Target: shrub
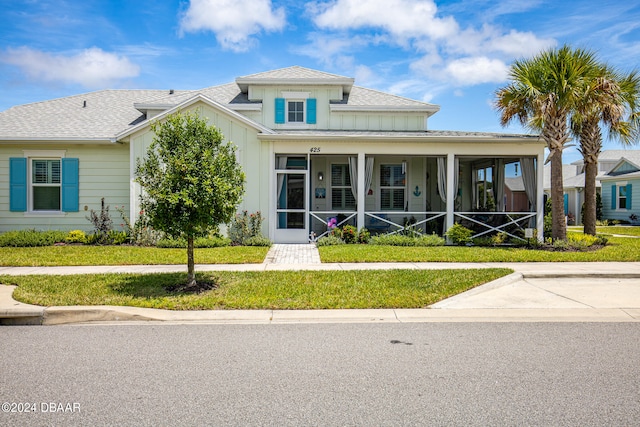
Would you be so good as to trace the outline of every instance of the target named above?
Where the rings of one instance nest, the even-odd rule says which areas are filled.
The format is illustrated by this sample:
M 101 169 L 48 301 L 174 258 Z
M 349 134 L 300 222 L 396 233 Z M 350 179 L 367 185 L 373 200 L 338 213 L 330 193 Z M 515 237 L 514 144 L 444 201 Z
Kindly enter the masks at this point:
M 342 239 L 332 234 L 319 238 L 316 243 L 317 247 L 326 246 L 341 245 L 346 243 L 342 240 Z
M 473 231 L 465 227 L 458 223 L 456 223 L 445 233 L 452 243 L 456 245 L 465 245 L 471 242 L 471 238 Z
M 71 230 L 67 235 L 65 239 L 66 243 L 86 243 L 86 235 L 84 231 L 80 230 Z
M 105 201 L 104 196 L 101 200 L 101 210 L 99 214 L 94 211 L 93 208 L 90 212 L 90 216 L 86 218 L 93 224 L 94 228 L 94 234 L 98 236 L 97 243 L 109 243 L 109 234 L 113 228 L 113 223 L 109 213 L 109 207 L 107 204 L 105 207 Z
M 435 234 L 419 236 L 411 236 L 399 234 L 393 234 L 391 235 L 380 235 L 371 237 L 370 244 L 377 245 L 404 246 L 418 246 L 422 247 L 441 246 L 445 244 L 445 239 Z
M 209 237 L 202 237 L 194 239 L 194 248 L 211 248 L 229 246 L 231 243 L 230 239 L 218 236 L 213 236 Z M 159 239 L 157 243 L 157 247 L 162 248 L 187 248 L 187 241 L 183 238 L 174 238 L 164 237 L 166 238 Z
M 260 211 L 250 214 L 245 209 L 241 214 L 237 214 L 232 221 L 228 231 L 229 237 L 234 245 L 246 245 L 245 241 L 251 238 L 260 237 L 266 239 L 262 234 L 261 230 L 263 221 L 263 219 Z
M 244 245 L 247 246 L 254 246 L 269 247 L 273 244 L 272 243 L 267 237 L 260 235 L 258 236 L 254 236 L 250 237 L 244 241 Z
M 11 231 L 0 234 L 0 246 L 7 247 L 26 247 L 49 246 L 59 243 L 64 243 L 68 233 L 64 231 L 37 231 L 32 229 L 30 230 L 21 230 Z
M 342 239 L 348 244 L 352 244 L 357 243 L 357 239 L 358 235 L 357 229 L 354 226 L 350 225 L 345 225 L 342 229 Z
M 129 235 L 124 231 L 119 231 L 112 230 L 108 233 L 107 240 L 108 244 L 121 245 L 128 242 L 129 240 Z
M 368 244 L 371 238 L 369 231 L 365 228 L 363 228 L 359 230 L 357 238 L 358 243 L 363 244 Z

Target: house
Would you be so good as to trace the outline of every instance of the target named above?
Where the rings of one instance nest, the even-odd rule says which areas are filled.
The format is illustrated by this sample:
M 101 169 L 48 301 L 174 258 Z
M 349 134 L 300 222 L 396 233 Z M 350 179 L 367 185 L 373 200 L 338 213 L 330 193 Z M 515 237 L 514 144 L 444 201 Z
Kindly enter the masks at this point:
M 598 178 L 601 185 L 603 210 L 603 218 L 613 220 L 622 220 L 637 224 L 640 217 L 640 155 L 636 151 L 636 155 L 628 156 L 634 159 L 632 160 L 626 157 L 622 157 L 611 170 Z
M 428 119 L 439 111 L 439 106 L 357 86 L 352 78 L 295 66 L 236 78 L 235 82 L 196 90 L 105 90 L 14 107 L 0 113 L 0 231 L 23 228 L 50 229 L 90 229 L 86 211 L 99 208 L 102 196 L 110 206 L 124 206 L 134 220 L 138 216 L 140 188 L 134 181 L 135 162 L 144 156 L 153 139 L 150 124 L 180 110 L 194 110 L 222 131 L 226 139 L 237 146 L 237 157 L 247 176 L 246 192 L 240 210 L 261 211 L 265 218 L 263 233 L 276 242 L 304 242 L 327 233 L 327 222 L 334 218 L 338 225 L 348 224 L 378 232 L 396 233 L 410 223 L 415 233 L 442 233 L 457 221 L 475 229 L 476 235 L 506 232 L 518 238 L 524 226 L 542 230 L 544 142 L 538 136 L 429 130 Z M 504 200 L 505 167 L 512 162 L 521 164 L 529 204 L 524 212 L 507 212 L 502 201 L 488 210 L 480 190 L 489 180 L 496 200 Z
M 600 193 L 603 199 L 603 219 L 629 220 L 631 212 L 626 214 L 627 218 L 621 218 L 625 214 L 619 210 L 612 210 L 611 203 L 605 206 L 604 197 L 611 201 L 611 194 L 606 195 L 601 189 L 603 180 L 609 182 L 616 181 L 609 173 L 620 175 L 622 171 L 627 170 L 633 172 L 635 165 L 640 165 L 640 150 L 605 150 L 600 153 L 598 160 L 598 172 L 596 180 L 596 191 Z M 585 167 L 582 158 L 568 165 L 563 165 L 564 211 L 567 216 L 569 225 L 582 225 L 582 209 L 584 202 Z M 549 194 L 550 188 L 550 167 L 546 166 L 544 172 L 544 182 L 545 194 Z

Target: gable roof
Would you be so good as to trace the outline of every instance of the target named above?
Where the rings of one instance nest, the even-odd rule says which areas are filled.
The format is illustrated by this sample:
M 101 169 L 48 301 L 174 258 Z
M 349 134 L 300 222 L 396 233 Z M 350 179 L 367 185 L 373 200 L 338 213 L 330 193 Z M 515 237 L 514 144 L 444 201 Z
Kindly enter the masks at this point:
M 351 78 L 298 66 L 290 66 L 292 67 L 283 68 L 240 77 L 235 80 L 242 92 L 246 92 L 249 85 L 255 84 L 258 85 L 294 85 L 303 83 L 309 85 L 342 85 L 345 93 L 349 92 L 355 80 Z
M 134 125 L 144 118 L 139 111 L 135 109 L 133 104 L 137 100 L 168 93 L 160 90 L 102 90 L 99 91 L 13 107 L 0 113 L 0 140 L 62 140 L 73 141 L 112 140 L 117 133 Z

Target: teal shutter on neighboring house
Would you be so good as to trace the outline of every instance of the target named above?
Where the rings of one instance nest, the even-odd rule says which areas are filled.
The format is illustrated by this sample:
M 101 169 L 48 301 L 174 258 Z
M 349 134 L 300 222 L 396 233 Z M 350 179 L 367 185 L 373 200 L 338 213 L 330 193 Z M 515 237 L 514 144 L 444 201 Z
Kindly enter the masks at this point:
M 628 210 L 632 209 L 632 184 L 627 184 L 626 189 L 626 198 L 627 196 L 626 203 L 626 209 Z
M 62 158 L 62 181 L 61 185 L 62 189 L 62 212 L 75 212 L 79 211 L 79 160 L 76 158 Z
M 611 190 L 611 208 L 612 210 L 616 210 L 617 206 L 616 201 L 617 203 L 617 189 L 616 185 L 612 185 Z
M 285 99 L 283 98 L 276 98 L 275 101 L 275 123 L 277 124 L 281 124 L 285 123 Z
M 316 105 L 317 103 L 315 98 L 310 98 L 308 99 L 307 100 L 307 124 L 316 124 Z
M 564 194 L 564 214 L 567 215 L 569 210 L 569 207 L 568 194 Z
M 10 211 L 15 212 L 23 212 L 27 210 L 27 158 L 10 158 Z

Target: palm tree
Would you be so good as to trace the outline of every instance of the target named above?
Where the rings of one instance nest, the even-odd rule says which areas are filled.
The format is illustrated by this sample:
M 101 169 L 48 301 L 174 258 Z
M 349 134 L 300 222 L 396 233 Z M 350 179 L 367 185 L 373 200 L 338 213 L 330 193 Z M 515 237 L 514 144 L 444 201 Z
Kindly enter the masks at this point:
M 584 191 L 585 197 L 583 217 L 584 234 L 596 235 L 596 182 L 598 159 L 602 146 L 602 138 L 601 123 L 608 127 L 608 133 L 610 137 L 618 138 L 623 144 L 627 145 L 636 141 L 640 99 L 640 77 L 635 71 L 622 77 L 608 68 L 603 66 L 601 70 L 601 75 L 583 87 L 582 97 L 571 119 L 572 132 L 580 140 L 579 150 L 583 157 L 585 168 L 585 184 Z
M 549 151 L 547 162 L 551 161 L 552 236 L 553 240 L 566 240 L 566 227 L 564 216 L 562 162 L 562 152 L 570 138 L 568 130 L 568 119 L 579 101 L 582 86 L 593 79 L 601 68 L 592 52 L 580 49 L 573 49 L 566 45 L 560 48 L 544 51 L 530 59 L 518 60 L 511 66 L 510 73 L 511 84 L 497 90 L 495 106 L 500 113 L 502 126 L 508 125 L 513 119 L 517 119 L 524 126 L 541 133 Z

